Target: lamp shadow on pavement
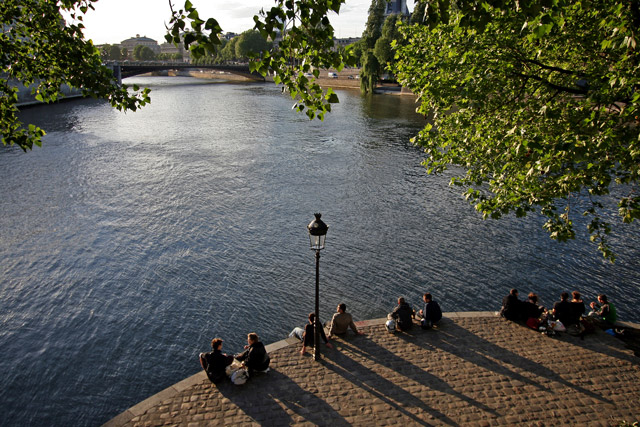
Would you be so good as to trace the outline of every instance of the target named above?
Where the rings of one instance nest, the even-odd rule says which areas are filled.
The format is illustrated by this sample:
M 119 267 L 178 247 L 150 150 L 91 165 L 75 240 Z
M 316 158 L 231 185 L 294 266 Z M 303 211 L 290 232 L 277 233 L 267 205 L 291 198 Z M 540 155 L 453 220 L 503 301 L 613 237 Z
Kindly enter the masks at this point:
M 299 420 L 293 419 L 286 409 L 296 414 L 306 421 L 315 425 L 325 425 L 329 423 L 334 427 L 340 427 L 349 425 L 339 413 L 323 400 L 301 387 L 286 375 L 273 368 L 268 372 L 251 379 L 241 387 L 228 383 L 218 389 L 222 395 L 228 399 L 247 415 L 261 425 L 291 425 L 299 422 Z
M 428 371 L 425 366 L 419 366 L 413 363 L 417 358 L 429 356 L 425 353 L 429 346 L 414 348 L 410 347 L 413 343 L 403 342 L 401 345 L 406 347 L 406 352 L 391 351 L 381 343 L 371 340 L 354 341 L 345 344 L 345 348 L 360 358 L 369 359 L 375 363 L 397 373 L 399 377 L 405 377 L 426 388 L 447 394 L 477 408 L 482 411 L 487 413 L 494 417 L 501 416 L 496 410 L 456 390 L 446 381 Z M 413 341 L 416 336 L 423 334 L 437 333 L 438 332 L 413 329 L 398 335 L 386 336 L 381 340 L 399 338 Z
M 356 338 L 352 340 L 347 340 L 334 341 L 337 350 L 326 355 L 322 362 L 327 369 L 344 378 L 344 390 L 349 390 L 349 384 L 360 389 L 371 396 L 364 399 L 370 405 L 376 405 L 375 399 L 389 406 L 394 410 L 409 418 L 411 422 L 417 425 L 431 425 L 430 423 L 422 419 L 406 408 L 416 408 L 431 415 L 442 423 L 453 426 L 459 426 L 456 422 L 438 410 L 429 406 L 406 389 L 381 375 L 372 368 L 366 366 L 347 354 L 349 350 L 370 340 L 364 338 Z
M 541 383 L 537 378 L 544 378 L 546 383 L 553 382 L 600 401 L 611 404 L 610 400 L 564 378 L 561 372 L 549 368 L 542 363 L 517 353 L 483 338 L 460 325 L 448 319 L 443 319 L 441 326 L 438 330 L 424 331 L 419 330 L 411 335 L 397 335 L 401 339 L 406 340 L 407 345 L 412 344 L 422 351 L 429 351 L 440 350 L 476 366 L 482 370 L 490 371 L 504 377 L 534 386 L 540 390 L 552 394 L 558 391 Z M 555 357 L 561 357 L 542 350 L 545 342 L 541 341 L 537 344 L 536 340 L 546 340 L 551 339 L 527 328 L 506 333 L 521 334 L 530 334 L 523 337 L 526 341 L 528 348 L 523 348 L 523 354 L 530 354 L 544 361 L 552 362 Z M 498 323 L 497 328 L 502 326 L 510 327 L 500 319 L 495 319 Z M 527 372 L 530 376 L 523 375 L 517 370 Z M 521 326 L 513 323 L 514 328 Z M 501 332 L 496 331 L 492 334 Z
M 635 365 L 640 365 L 640 356 L 628 353 L 621 349 L 623 346 L 632 352 L 637 350 L 633 347 L 640 348 L 640 331 L 627 328 L 625 332 L 629 335 L 628 342 L 623 338 L 616 337 L 609 335 L 599 328 L 595 333 L 586 334 L 583 339 L 566 334 L 562 334 L 557 338 L 553 338 L 563 342 L 567 342 L 573 345 L 582 347 L 592 351 L 600 353 L 607 356 L 615 357 L 619 359 Z M 635 334 L 635 337 L 631 337 Z

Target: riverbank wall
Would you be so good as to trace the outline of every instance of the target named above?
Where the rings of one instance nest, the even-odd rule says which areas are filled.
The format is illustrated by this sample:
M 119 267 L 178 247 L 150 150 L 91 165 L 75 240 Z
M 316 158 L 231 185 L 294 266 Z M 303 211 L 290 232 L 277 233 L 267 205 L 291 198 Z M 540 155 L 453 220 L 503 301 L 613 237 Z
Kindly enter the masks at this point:
M 520 324 L 504 320 L 494 312 L 447 312 L 437 328 L 425 331 L 416 326 L 407 332 L 388 333 L 384 326 L 386 318 L 355 322 L 364 335 L 349 334 L 331 341 L 334 348 L 322 347 L 322 359 L 317 363 L 309 353 L 301 356 L 299 339 L 289 338 L 266 346 L 271 356 L 271 371 L 252 378 L 243 387 L 227 383 L 212 385 L 203 370 L 149 398 L 107 422 L 104 426 L 171 425 L 423 425 L 446 426 L 469 425 L 544 425 L 548 424 L 631 425 L 640 415 L 640 359 L 618 339 L 602 331 L 598 331 L 581 339 L 567 334 L 551 337 Z
M 316 81 L 321 87 L 326 88 L 360 90 L 359 68 L 346 68 L 341 71 L 333 70 L 323 70 L 319 75 Z M 238 75 L 222 71 L 206 70 L 192 70 L 190 71 L 173 71 L 165 72 L 161 75 L 176 76 L 186 76 L 198 78 L 234 81 L 250 81 L 251 79 Z M 381 94 L 398 95 L 415 96 L 410 90 L 393 83 L 379 83 L 373 93 Z M 274 83 L 273 76 L 266 76 L 264 81 Z
M 36 99 L 36 93 L 32 93 L 33 85 L 27 87 L 16 81 L 14 81 L 9 84 L 18 89 L 18 101 L 16 105 L 19 107 L 23 107 L 42 104 L 42 102 Z M 67 85 L 62 85 L 60 90 L 64 96 L 58 100 L 79 98 L 83 96 L 80 89 L 73 88 Z

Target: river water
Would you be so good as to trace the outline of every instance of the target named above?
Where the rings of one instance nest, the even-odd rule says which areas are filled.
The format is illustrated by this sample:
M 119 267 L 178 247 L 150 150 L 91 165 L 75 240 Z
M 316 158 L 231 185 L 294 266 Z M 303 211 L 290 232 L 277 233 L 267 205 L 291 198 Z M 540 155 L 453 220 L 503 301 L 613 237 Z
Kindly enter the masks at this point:
M 639 321 L 638 306 L 640 232 L 636 225 L 624 228 L 611 238 L 619 258 L 615 265 L 607 264 L 584 238 L 564 245 L 551 241 L 541 229 L 542 219 L 483 221 L 449 183 L 450 176 L 428 176 L 421 165 L 422 153 L 408 141 L 425 123 L 410 97 L 390 96 L 361 97 L 358 92 L 338 91 L 341 101 L 323 123 L 291 111 L 292 100 L 269 84 L 224 84 L 189 78 L 142 77 L 129 80 L 152 88 L 152 104 L 135 113 L 121 113 L 94 99 L 23 110 L 22 116 L 47 128 L 44 146 L 26 154 L 14 147 L 0 147 L 0 175 L 3 185 L 0 203 L 0 349 L 0 425 L 99 425 L 147 397 L 199 371 L 197 353 L 208 350 L 211 337 L 222 336 L 227 352 L 241 351 L 247 332 L 256 331 L 266 343 L 284 338 L 294 326 L 302 326 L 314 306 L 315 262 L 305 227 L 319 211 L 330 228 L 320 262 L 321 317 L 328 320 L 338 302 L 345 302 L 356 319 L 384 317 L 401 295 L 417 307 L 422 293 L 431 291 L 446 311 L 498 309 L 502 296 L 515 286 L 524 294 L 534 290 L 549 307 L 562 291 L 580 290 L 591 301 L 600 290 L 608 293 L 625 320 Z

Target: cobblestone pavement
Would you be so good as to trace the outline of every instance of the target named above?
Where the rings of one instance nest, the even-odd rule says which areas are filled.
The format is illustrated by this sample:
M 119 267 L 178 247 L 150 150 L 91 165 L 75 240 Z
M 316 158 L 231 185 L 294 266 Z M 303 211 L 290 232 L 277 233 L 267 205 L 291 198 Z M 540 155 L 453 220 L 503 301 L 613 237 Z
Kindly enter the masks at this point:
M 408 333 L 389 334 L 383 327 L 384 319 L 360 322 L 359 327 L 367 334 L 334 340 L 334 350 L 322 346 L 323 360 L 316 363 L 309 354 L 300 356 L 300 343 L 288 340 L 268 346 L 272 359 L 270 372 L 253 378 L 242 387 L 226 383 L 218 387 L 210 383 L 201 372 L 137 405 L 110 421 L 106 426 L 213 425 L 319 425 L 323 426 L 372 425 L 476 426 L 521 425 L 545 426 L 572 425 L 615 426 L 640 419 L 640 359 L 619 340 L 600 331 L 583 339 L 565 334 L 557 338 L 546 336 L 525 327 L 488 314 L 449 313 L 438 329 L 424 331 L 417 327 Z

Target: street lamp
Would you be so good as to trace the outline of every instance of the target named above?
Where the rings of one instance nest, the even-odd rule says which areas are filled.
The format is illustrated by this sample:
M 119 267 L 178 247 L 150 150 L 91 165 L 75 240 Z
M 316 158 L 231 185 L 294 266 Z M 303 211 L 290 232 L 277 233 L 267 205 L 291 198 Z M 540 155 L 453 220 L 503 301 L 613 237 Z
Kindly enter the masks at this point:
M 307 226 L 309 234 L 311 250 L 315 250 L 316 266 L 315 299 L 315 314 L 314 337 L 314 360 L 320 360 L 320 329 L 322 325 L 319 314 L 319 270 L 320 250 L 324 249 L 325 245 L 325 239 L 328 227 L 321 219 L 321 213 L 315 213 L 315 219 Z

